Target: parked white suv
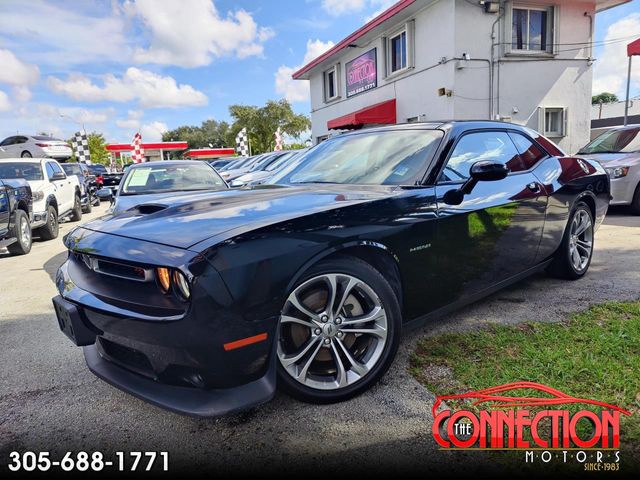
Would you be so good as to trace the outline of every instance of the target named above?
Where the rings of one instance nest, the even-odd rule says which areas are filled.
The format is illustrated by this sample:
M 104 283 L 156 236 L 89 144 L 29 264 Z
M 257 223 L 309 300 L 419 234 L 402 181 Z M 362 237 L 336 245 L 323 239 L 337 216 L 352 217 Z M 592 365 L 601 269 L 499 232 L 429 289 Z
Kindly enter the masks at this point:
M 38 229 L 35 233 L 45 240 L 56 238 L 58 234 L 58 224 L 59 220 L 69 216 L 73 222 L 82 219 L 81 194 L 81 188 L 77 176 L 73 175 L 67 176 L 57 161 L 47 158 L 34 159 L 29 158 L 0 159 L 0 179 L 22 178 L 28 181 L 32 190 L 33 202 L 33 216 L 32 229 Z

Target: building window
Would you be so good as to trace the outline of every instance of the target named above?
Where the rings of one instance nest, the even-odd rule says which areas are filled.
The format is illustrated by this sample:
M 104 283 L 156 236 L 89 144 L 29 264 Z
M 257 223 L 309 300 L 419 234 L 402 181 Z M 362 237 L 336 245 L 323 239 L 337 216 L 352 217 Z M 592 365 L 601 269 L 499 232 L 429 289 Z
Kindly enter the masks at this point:
M 386 39 L 386 54 L 387 76 L 390 76 L 400 72 L 404 71 L 413 66 L 412 58 L 413 54 L 413 22 L 409 22 L 400 30 L 395 32 Z
M 555 24 L 554 16 L 555 12 L 553 7 L 545 8 L 525 8 L 514 6 L 512 9 L 511 40 L 510 44 L 511 52 L 546 53 L 553 53 L 554 24 Z
M 325 99 L 325 103 L 336 99 L 339 97 L 339 83 L 338 64 L 332 68 L 324 73 L 324 81 Z
M 567 135 L 567 109 L 564 107 L 540 107 L 539 112 L 539 130 L 544 135 L 550 137 L 563 137 Z

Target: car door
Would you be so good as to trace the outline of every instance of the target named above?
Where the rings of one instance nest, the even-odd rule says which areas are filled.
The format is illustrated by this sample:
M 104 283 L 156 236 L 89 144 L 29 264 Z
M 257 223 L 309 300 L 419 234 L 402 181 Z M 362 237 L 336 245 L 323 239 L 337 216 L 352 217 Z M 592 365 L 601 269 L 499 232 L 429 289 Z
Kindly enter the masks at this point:
M 50 181 L 54 186 L 56 190 L 56 196 L 60 213 L 70 210 L 73 206 L 74 197 L 73 186 L 71 180 L 64 172 L 57 162 L 53 161 L 48 161 L 46 164 L 47 175 Z M 54 176 L 56 173 L 61 174 L 65 177 L 59 180 L 54 180 Z
M 547 197 L 544 187 L 530 170 L 529 165 L 524 161 L 507 130 L 482 130 L 464 133 L 451 149 L 436 185 L 436 195 L 438 207 L 438 235 L 437 250 L 442 281 L 439 285 L 441 304 L 447 304 L 477 294 L 534 266 L 537 251 L 544 225 Z M 445 203 L 444 196 L 447 191 L 459 188 L 468 177 L 470 168 L 474 163 L 482 160 L 503 163 L 511 170 L 504 180 L 478 182 L 471 192 L 465 196 L 459 206 Z
M 12 156 L 17 157 L 21 157 L 23 152 L 28 151 L 33 157 L 35 152 L 30 151 L 29 147 L 27 144 L 28 138 L 24 136 L 16 136 L 13 143 L 12 148 Z
M 11 158 L 15 156 L 13 150 L 14 146 L 14 142 L 16 138 L 15 136 L 11 136 L 4 139 L 0 144 L 0 158 Z
M 2 239 L 7 233 L 10 216 L 10 210 L 9 199 L 6 187 L 1 180 L 0 183 L 0 239 Z

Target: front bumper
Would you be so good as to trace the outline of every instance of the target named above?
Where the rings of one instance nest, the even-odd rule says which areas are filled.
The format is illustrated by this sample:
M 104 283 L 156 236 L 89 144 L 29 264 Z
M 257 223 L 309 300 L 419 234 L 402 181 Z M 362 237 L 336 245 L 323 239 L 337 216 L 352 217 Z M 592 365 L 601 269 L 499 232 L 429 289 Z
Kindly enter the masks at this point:
M 612 199 L 610 203 L 612 205 L 628 205 L 632 203 L 636 189 L 640 181 L 640 176 L 634 174 L 631 170 L 627 176 L 610 180 Z
M 148 301 L 155 307 L 142 309 L 135 303 L 137 291 L 144 292 L 142 283 L 135 291 L 124 284 L 122 279 L 105 280 L 99 287 L 87 280 L 96 279 L 92 271 L 80 272 L 81 266 L 70 258 L 59 269 L 56 282 L 60 295 L 53 300 L 61 328 L 78 346 L 83 346 L 87 364 L 92 372 L 112 385 L 158 406 L 186 415 L 212 417 L 246 409 L 268 401 L 274 396 L 276 387 L 275 338 L 277 319 L 248 321 L 235 313 L 221 278 L 210 266 L 192 281 L 193 302 L 186 311 L 181 312 L 170 309 L 152 298 Z M 170 258 L 180 262 L 193 252 L 97 233 L 89 234 L 85 231 L 78 236 L 70 235 L 80 248 L 92 248 L 106 255 L 108 251 L 134 252 L 170 266 Z M 252 336 L 267 331 L 267 341 L 228 351 L 224 345 L 235 340 Z M 72 314 L 61 320 L 60 308 Z M 113 293 L 122 295 L 114 299 Z
M 48 215 L 47 211 L 44 211 L 40 212 L 38 211 L 33 213 L 33 220 L 31 224 L 32 229 L 38 228 L 46 224 L 47 223 Z

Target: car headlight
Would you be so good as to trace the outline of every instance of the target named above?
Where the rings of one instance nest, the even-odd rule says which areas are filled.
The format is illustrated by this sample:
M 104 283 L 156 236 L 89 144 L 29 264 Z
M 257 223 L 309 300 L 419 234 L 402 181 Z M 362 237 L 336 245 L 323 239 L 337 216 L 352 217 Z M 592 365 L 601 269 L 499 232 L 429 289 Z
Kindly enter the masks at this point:
M 190 295 L 190 290 L 189 283 L 181 272 L 175 270 L 173 274 L 174 285 L 176 286 L 178 291 L 184 299 L 189 299 Z
M 32 200 L 35 202 L 42 200 L 44 197 L 44 192 L 42 191 L 34 191 L 36 192 L 32 192 Z
M 629 171 L 629 167 L 628 166 L 624 166 L 622 167 L 617 167 L 607 168 L 606 170 L 610 177 L 610 178 L 614 179 L 621 178 L 627 176 L 627 175 Z
M 163 267 L 158 267 L 156 270 L 156 278 L 162 292 L 166 294 L 170 292 L 173 285 L 173 292 L 184 300 L 188 300 L 190 297 L 190 286 L 185 276 L 179 270 L 173 270 Z

